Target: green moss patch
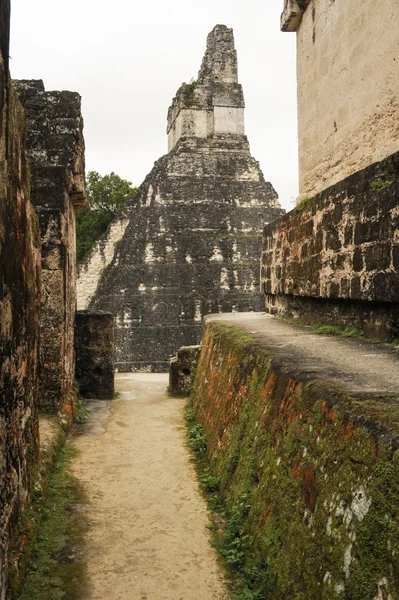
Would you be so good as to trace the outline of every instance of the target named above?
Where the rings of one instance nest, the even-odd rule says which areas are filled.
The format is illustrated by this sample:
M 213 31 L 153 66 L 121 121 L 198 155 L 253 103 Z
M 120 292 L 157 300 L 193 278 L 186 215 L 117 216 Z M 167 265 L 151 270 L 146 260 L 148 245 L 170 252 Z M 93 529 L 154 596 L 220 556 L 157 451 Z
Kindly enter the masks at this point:
M 241 599 L 306 600 L 319 598 L 325 600 L 372 600 L 380 593 L 399 599 L 399 454 L 393 450 L 387 433 L 376 427 L 359 425 L 359 412 L 383 421 L 386 404 L 349 398 L 324 384 L 295 380 L 276 366 L 269 352 L 245 334 L 231 327 L 209 324 L 206 329 L 192 398 L 194 422 L 191 426 L 200 439 L 204 477 L 212 484 L 225 519 L 219 547 L 236 582 L 235 597 Z
M 68 473 L 68 465 L 74 452 L 68 443 L 64 449 L 60 449 L 55 459 L 53 472 L 50 476 L 46 500 L 40 510 L 40 531 L 33 545 L 29 567 L 24 581 L 19 591 L 14 591 L 13 598 L 20 600 L 82 600 L 87 597 L 85 587 L 85 560 L 83 538 L 87 525 L 84 516 L 77 510 L 82 501 L 82 494 L 77 484 Z M 28 530 L 32 520 L 37 520 L 38 516 L 33 507 L 27 513 L 25 519 L 25 526 Z

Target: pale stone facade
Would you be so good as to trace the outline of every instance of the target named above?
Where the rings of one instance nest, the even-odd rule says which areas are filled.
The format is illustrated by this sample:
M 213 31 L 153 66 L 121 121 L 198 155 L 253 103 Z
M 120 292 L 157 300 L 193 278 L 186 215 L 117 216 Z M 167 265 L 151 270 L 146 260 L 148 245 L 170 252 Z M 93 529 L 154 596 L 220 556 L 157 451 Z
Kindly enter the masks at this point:
M 282 20 L 282 29 L 286 31 L 297 31 L 297 52 L 300 197 L 311 196 L 375 162 L 382 160 L 399 149 L 399 37 L 397 33 L 397 0 L 322 0 L 302 1 L 286 0 Z

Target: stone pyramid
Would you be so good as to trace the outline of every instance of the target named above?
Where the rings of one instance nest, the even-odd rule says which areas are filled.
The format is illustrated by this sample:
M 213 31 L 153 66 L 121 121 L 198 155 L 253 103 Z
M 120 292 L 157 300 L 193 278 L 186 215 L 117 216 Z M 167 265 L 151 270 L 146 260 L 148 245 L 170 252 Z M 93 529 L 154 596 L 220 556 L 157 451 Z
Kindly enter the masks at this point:
M 78 307 L 114 312 L 116 322 L 116 366 L 120 371 L 141 370 L 165 371 L 170 357 L 182 346 L 199 343 L 202 316 L 210 313 L 263 310 L 263 300 L 259 290 L 259 268 L 263 225 L 282 214 L 277 195 L 272 185 L 265 181 L 258 163 L 251 155 L 244 129 L 244 100 L 242 86 L 238 83 L 237 60 L 232 29 L 218 24 L 208 36 L 207 47 L 197 81 L 181 86 L 169 109 L 167 126 L 169 152 L 157 161 L 136 194 L 80 266 L 78 285 Z

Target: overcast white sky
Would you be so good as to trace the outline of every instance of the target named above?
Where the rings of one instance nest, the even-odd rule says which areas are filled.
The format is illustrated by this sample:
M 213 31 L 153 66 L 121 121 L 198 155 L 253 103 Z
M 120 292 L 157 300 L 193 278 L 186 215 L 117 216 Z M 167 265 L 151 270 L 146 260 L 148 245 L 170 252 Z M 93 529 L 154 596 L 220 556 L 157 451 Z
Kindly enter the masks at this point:
M 260 163 L 266 179 L 272 182 L 278 193 L 283 207 L 290 209 L 297 194 L 297 141 L 295 61 L 295 34 L 280 33 L 279 20 L 284 0 L 168 0 L 68 0 L 12 0 L 11 54 L 10 69 L 13 78 L 43 79 L 47 90 L 72 90 L 82 94 L 85 129 L 87 169 L 99 171 L 103 175 L 112 171 L 139 186 L 154 162 L 167 151 L 166 122 L 167 109 L 181 82 L 196 78 L 206 46 L 206 36 L 218 22 L 233 28 L 238 53 L 239 79 L 243 86 L 246 103 L 246 131 L 253 155 Z

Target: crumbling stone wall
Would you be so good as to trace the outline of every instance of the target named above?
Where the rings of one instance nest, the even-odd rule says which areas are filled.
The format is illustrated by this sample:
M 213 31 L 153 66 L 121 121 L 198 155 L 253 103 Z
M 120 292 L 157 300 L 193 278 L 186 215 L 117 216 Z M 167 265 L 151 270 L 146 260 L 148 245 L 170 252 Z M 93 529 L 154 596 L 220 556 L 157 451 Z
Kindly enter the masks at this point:
M 396 24 L 397 0 L 353 0 L 349 2 L 325 0 L 286 0 L 282 20 L 282 30 L 297 32 L 297 61 L 300 197 L 312 196 L 324 189 L 375 162 L 380 161 L 398 150 L 399 126 L 399 60 L 399 41 Z
M 114 395 L 114 323 L 113 315 L 109 313 L 96 313 L 88 311 L 77 311 L 76 315 L 75 332 L 76 376 L 78 387 L 79 395 L 84 398 L 112 399 Z
M 38 456 L 38 418 L 37 414 L 38 380 L 38 354 L 40 299 L 40 236 L 37 218 L 30 201 L 29 172 L 25 148 L 26 130 L 24 112 L 9 77 L 8 68 L 9 36 L 9 0 L 0 0 L 0 232 L 0 426 L 0 600 L 4 600 L 6 596 L 8 545 L 29 496 L 31 472 Z
M 267 308 L 271 313 L 286 313 L 298 316 L 310 323 L 324 322 L 336 325 L 357 327 L 371 337 L 393 340 L 399 339 L 399 152 L 382 161 L 370 166 L 315 196 L 302 202 L 301 206 L 265 227 L 261 277 Z
M 123 371 L 143 369 L 167 371 L 169 358 L 181 347 L 199 343 L 202 316 L 214 312 L 262 310 L 263 305 L 259 287 L 259 251 L 262 226 L 282 214 L 274 187 L 265 180 L 257 161 L 251 155 L 248 142 L 240 125 L 243 111 L 243 91 L 237 80 L 237 64 L 232 30 L 218 24 L 208 37 L 207 50 L 195 86 L 181 86 L 169 110 L 168 125 L 172 149 L 156 163 L 135 196 L 79 267 L 78 287 L 79 308 L 114 312 L 116 319 L 116 367 Z
M 42 291 L 40 385 L 39 405 L 42 412 L 56 412 L 63 407 L 69 414 L 73 395 L 74 371 L 74 325 L 76 306 L 76 252 L 75 209 L 86 207 L 83 125 L 80 95 L 69 91 L 55 92 L 46 92 L 42 81 L 28 81 L 20 80 L 16 85 L 26 112 L 28 128 L 28 153 L 32 176 L 32 200 L 39 216 L 42 245 Z

